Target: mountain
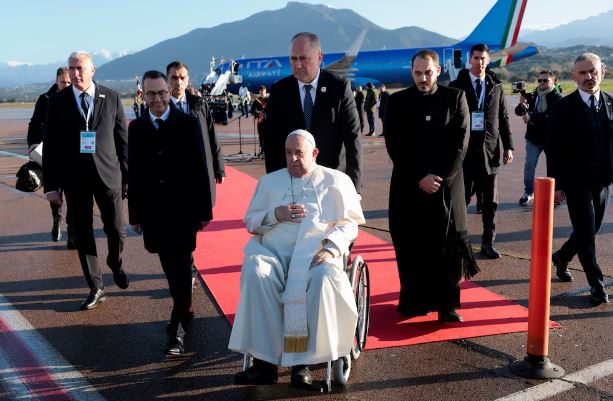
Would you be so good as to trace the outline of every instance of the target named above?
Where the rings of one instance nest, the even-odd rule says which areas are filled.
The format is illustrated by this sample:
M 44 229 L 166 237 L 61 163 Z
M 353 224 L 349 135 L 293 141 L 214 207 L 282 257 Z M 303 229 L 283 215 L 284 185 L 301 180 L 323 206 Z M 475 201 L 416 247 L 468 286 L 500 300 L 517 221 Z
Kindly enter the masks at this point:
M 613 46 L 613 9 L 605 13 L 584 19 L 578 20 L 547 30 L 527 30 L 523 32 L 519 39 L 521 42 L 533 42 L 540 46 L 553 47 L 568 47 L 578 45 L 603 46 Z
M 231 58 L 276 56 L 288 54 L 290 38 L 296 33 L 302 31 L 314 31 L 320 36 L 324 52 L 345 52 L 363 29 L 369 29 L 361 50 L 373 50 L 409 47 L 445 45 L 457 42 L 456 40 L 416 27 L 406 27 L 388 31 L 351 10 L 330 8 L 324 5 L 315 5 L 296 2 L 289 2 L 283 9 L 259 12 L 243 20 L 219 25 L 215 27 L 196 29 L 184 35 L 163 41 L 139 52 L 111 61 L 97 70 L 96 77 L 100 80 L 114 80 L 129 79 L 150 69 L 158 69 L 164 71 L 167 64 L 176 59 L 183 61 L 190 67 L 190 73 L 193 81 L 199 80 L 208 73 L 211 56 Z
M 54 80 L 57 68 L 66 65 L 67 61 L 59 61 L 43 64 L 35 64 L 26 62 L 12 61 L 0 62 L 0 87 L 11 87 L 39 83 L 50 82 L 49 87 Z M 113 59 L 124 56 L 129 53 L 124 50 L 116 52 L 108 51 L 110 50 L 101 49 L 91 53 L 96 66 L 101 66 Z

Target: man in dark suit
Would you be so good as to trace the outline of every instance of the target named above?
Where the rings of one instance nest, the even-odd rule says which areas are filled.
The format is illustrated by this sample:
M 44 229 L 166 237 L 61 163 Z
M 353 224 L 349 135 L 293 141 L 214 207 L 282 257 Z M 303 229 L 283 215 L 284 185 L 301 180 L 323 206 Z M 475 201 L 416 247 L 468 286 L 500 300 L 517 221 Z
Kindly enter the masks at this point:
M 465 188 L 466 204 L 468 205 L 473 194 L 478 190 L 482 190 L 482 215 L 483 229 L 481 249 L 481 255 L 494 259 L 502 256 L 493 245 L 495 239 L 496 213 L 498 205 L 497 176 L 501 153 L 503 153 L 503 164 L 513 163 L 513 145 L 504 93 L 502 84 L 491 71 L 486 68 L 490 61 L 489 48 L 484 44 L 477 44 L 471 48 L 469 61 L 472 68 L 460 70 L 456 80 L 449 85 L 464 90 L 468 104 L 471 118 L 469 146 L 463 165 Z M 501 152 L 500 142 L 502 142 L 503 152 Z
M 578 89 L 552 105 L 547 133 L 547 157 L 548 175 L 556 179 L 555 201 L 559 203 L 565 199 L 573 228 L 573 232 L 561 249 L 552 255 L 553 262 L 556 266 L 558 275 L 571 277 L 566 266 L 577 253 L 591 289 L 590 294 L 590 302 L 595 305 L 608 302 L 608 295 L 604 287 L 603 274 L 596 260 L 595 235 L 600 229 L 607 207 L 613 175 L 613 98 L 600 90 L 600 83 L 605 74 L 605 68 L 598 56 L 592 53 L 584 53 L 577 58 L 574 64 L 573 77 Z
M 56 81 L 46 93 L 40 95 L 35 105 L 34 111 L 29 124 L 27 136 L 28 151 L 29 155 L 39 144 L 43 142 L 46 117 L 49 102 L 49 98 L 57 92 L 62 90 L 71 84 L 68 67 L 59 67 L 56 72 Z M 61 238 L 62 204 L 50 203 L 52 213 L 53 221 L 51 232 L 51 238 L 53 242 L 58 242 Z M 67 245 L 68 249 L 75 249 L 73 228 L 71 225 L 71 217 L 70 210 L 67 206 L 66 218 L 68 237 Z
M 189 73 L 187 65 L 178 61 L 174 61 L 167 65 L 166 73 L 168 78 L 171 97 L 171 102 L 175 105 L 177 109 L 198 119 L 203 135 L 203 140 L 209 178 L 211 197 L 211 204 L 215 205 L 215 185 L 223 182 L 226 176 L 224 166 L 223 154 L 216 135 L 214 124 L 210 111 L 206 102 L 203 98 L 189 93 L 186 89 L 189 85 Z
M 297 34 L 292 38 L 290 50 L 290 59 L 293 75 L 282 79 L 273 84 L 270 91 L 264 144 L 266 171 L 269 173 L 286 167 L 285 154 L 285 140 L 288 134 L 297 129 L 306 129 L 315 137 L 319 150 L 317 161 L 319 165 L 344 171 L 351 178 L 359 193 L 361 185 L 362 155 L 360 140 L 360 125 L 351 86 L 348 80 L 339 78 L 320 68 L 323 57 L 318 36 L 312 33 L 303 32 Z
M 82 304 L 82 309 L 93 309 L 102 301 L 106 300 L 101 272 L 99 268 L 93 228 L 93 199 L 98 206 L 107 237 L 108 251 L 106 262 L 112 271 L 115 283 L 122 289 L 128 288 L 129 280 L 123 269 L 121 254 L 126 234 L 124 228 L 122 199 L 127 196 L 127 131 L 125 125 L 123 107 L 118 93 L 95 83 L 93 77 L 95 70 L 91 56 L 85 52 L 73 52 L 68 59 L 71 85 L 50 98 L 43 146 L 45 195 L 50 202 L 61 205 L 62 200 L 60 194 L 63 189 L 72 210 L 76 244 L 82 269 L 91 292 Z
M 157 253 L 168 282 L 173 304 L 170 322 L 167 327 L 167 339 L 165 354 L 178 355 L 184 352 L 185 334 L 189 332 L 190 324 L 194 316 L 191 299 L 191 285 L 192 253 L 196 245 L 196 233 L 212 219 L 212 201 L 200 121 L 170 105 L 169 87 L 165 75 L 158 71 L 148 71 L 143 76 L 143 91 L 150 111 L 129 125 L 129 174 L 130 196 L 128 200 L 130 223 L 135 232 L 143 234 L 145 247 L 149 252 Z
M 397 311 L 409 318 L 428 314 L 432 311 L 438 311 L 438 320 L 443 323 L 464 321 L 456 311 L 460 306 L 460 281 L 463 271 L 463 258 L 471 253 L 466 231 L 466 213 L 462 165 L 468 144 L 469 126 L 469 114 L 465 94 L 460 90 L 437 85 L 437 79 L 441 71 L 438 54 L 431 50 L 420 50 L 413 56 L 412 65 L 413 86 L 390 96 L 384 124 L 386 147 L 393 164 L 392 176 L 390 186 L 389 225 L 395 251 L 401 287 Z M 465 275 L 470 276 L 478 270 L 473 263 L 473 269 Z

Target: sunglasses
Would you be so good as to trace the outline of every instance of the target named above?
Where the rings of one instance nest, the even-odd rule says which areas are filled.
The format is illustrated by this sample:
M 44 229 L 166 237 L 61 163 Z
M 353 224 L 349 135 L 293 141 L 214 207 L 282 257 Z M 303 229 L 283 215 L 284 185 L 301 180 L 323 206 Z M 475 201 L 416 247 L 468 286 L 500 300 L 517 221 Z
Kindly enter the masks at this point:
M 537 82 L 540 83 L 545 83 L 549 81 L 549 79 L 537 79 Z

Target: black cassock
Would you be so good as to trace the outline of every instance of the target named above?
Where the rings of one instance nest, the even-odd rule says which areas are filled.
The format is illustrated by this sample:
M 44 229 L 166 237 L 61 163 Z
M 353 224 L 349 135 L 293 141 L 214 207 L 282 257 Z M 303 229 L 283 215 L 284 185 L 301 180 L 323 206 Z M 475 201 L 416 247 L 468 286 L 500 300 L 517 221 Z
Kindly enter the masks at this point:
M 396 255 L 401 287 L 398 310 L 406 314 L 455 309 L 460 305 L 460 281 L 463 271 L 467 277 L 475 274 L 477 270 L 466 235 L 466 211 L 462 167 L 469 137 L 469 114 L 465 95 L 461 90 L 436 85 L 431 93 L 424 94 L 413 87 L 400 91 L 389 96 L 384 122 L 385 139 L 388 152 L 393 163 L 389 204 L 389 224 Z M 440 188 L 435 194 L 428 194 L 419 189 L 418 182 L 428 174 L 434 174 L 444 179 Z

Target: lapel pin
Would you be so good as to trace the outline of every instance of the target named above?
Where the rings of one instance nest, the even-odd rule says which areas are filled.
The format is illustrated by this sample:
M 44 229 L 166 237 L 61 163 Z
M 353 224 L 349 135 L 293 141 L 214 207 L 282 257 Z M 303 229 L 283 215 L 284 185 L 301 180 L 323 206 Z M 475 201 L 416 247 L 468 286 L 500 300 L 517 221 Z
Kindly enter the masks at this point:
M 105 94 L 99 94 L 99 98 L 105 98 Z
M 321 92 L 324 93 L 325 93 L 327 89 L 325 88 L 327 87 L 321 87 Z

